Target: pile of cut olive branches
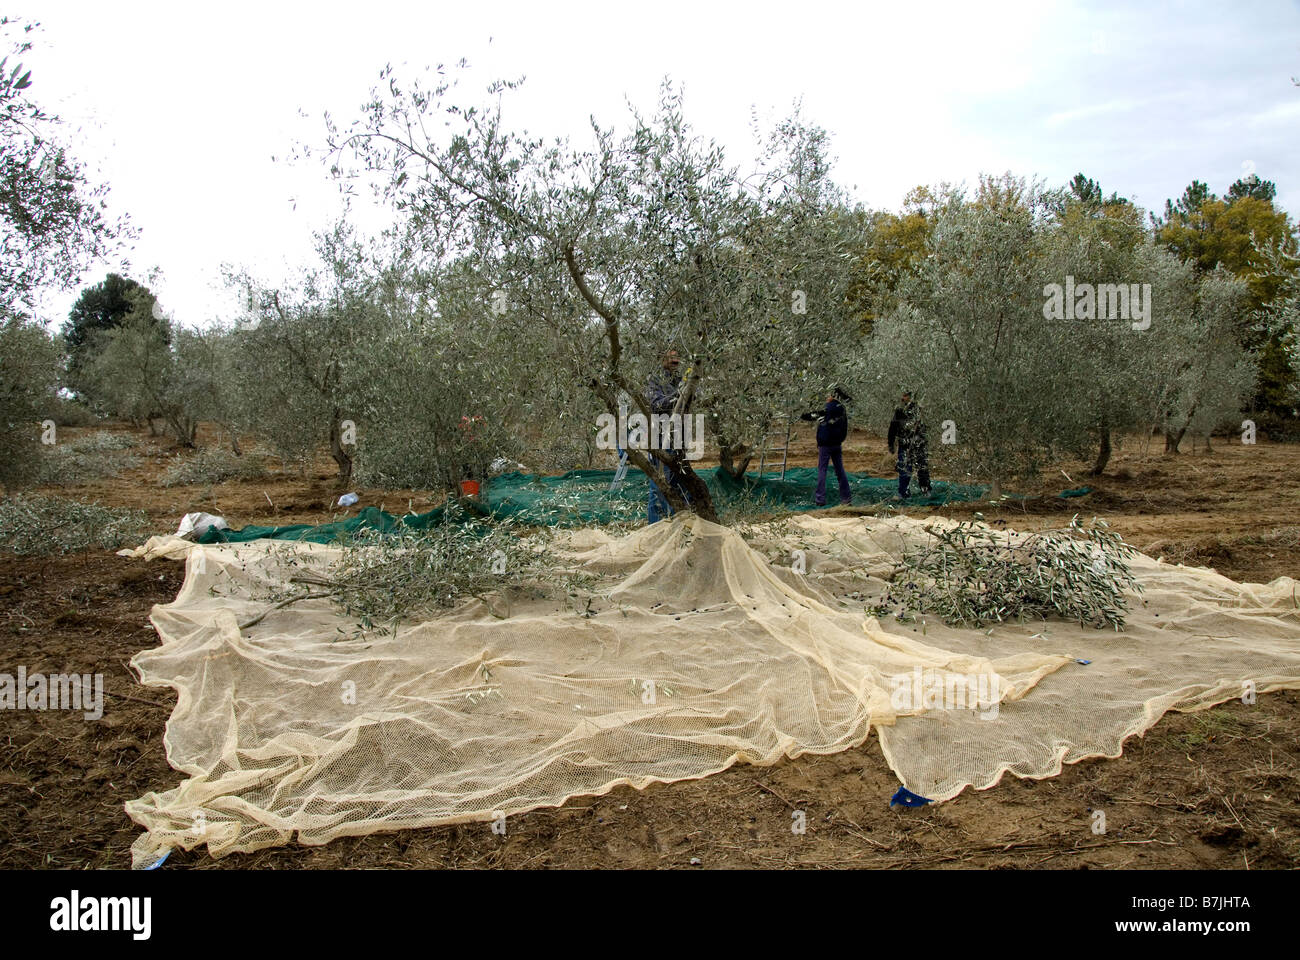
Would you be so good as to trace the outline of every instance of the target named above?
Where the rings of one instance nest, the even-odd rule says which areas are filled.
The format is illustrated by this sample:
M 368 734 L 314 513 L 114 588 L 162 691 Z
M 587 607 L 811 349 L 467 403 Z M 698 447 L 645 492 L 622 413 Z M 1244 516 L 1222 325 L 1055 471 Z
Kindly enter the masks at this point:
M 568 601 L 578 606 L 579 591 L 593 579 L 563 567 L 559 555 L 546 548 L 552 534 L 545 530 L 524 536 L 510 523 L 472 524 L 445 522 L 420 530 L 400 528 L 395 532 L 361 531 L 346 539 L 333 559 L 320 564 L 320 555 L 295 551 L 287 545 L 278 549 L 276 558 L 286 571 L 286 581 L 268 597 L 274 606 L 239 626 L 249 628 L 272 611 L 303 600 L 328 599 L 343 613 L 363 631 L 395 632 L 400 622 L 416 623 L 471 597 L 482 600 L 494 617 L 508 617 L 510 597 L 527 591 L 535 596 L 562 591 Z
M 110 508 L 59 497 L 32 495 L 15 495 L 0 501 L 0 552 L 22 555 L 60 555 L 90 549 L 115 549 L 127 543 L 137 542 L 149 528 L 149 518 L 144 511 Z
M 1125 560 L 1137 552 L 1099 518 L 1083 524 L 1076 514 L 1067 527 L 1022 534 L 995 531 L 980 522 L 965 521 L 948 528 L 932 527 L 926 542 L 905 551 L 880 602 L 869 608 L 873 614 L 911 621 L 917 613 L 933 614 L 950 625 L 972 626 L 1030 618 L 1057 617 L 1089 626 L 1123 628 L 1127 612 L 1126 590 L 1141 591 Z

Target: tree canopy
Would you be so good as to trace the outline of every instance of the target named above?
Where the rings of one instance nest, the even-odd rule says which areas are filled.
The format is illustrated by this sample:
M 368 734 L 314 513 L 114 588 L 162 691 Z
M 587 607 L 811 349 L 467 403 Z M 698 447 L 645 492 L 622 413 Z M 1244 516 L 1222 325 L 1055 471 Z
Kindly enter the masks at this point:
M 85 165 L 74 159 L 59 138 L 59 118 L 42 110 L 29 96 L 35 84 L 32 71 L 20 61 L 32 48 L 30 35 L 39 25 L 0 16 L 0 39 L 7 51 L 0 58 L 0 313 L 12 315 L 19 308 L 31 305 L 33 296 L 46 285 L 72 286 L 88 264 L 105 256 L 132 233 L 125 218 L 113 222 L 106 215 L 107 186 L 91 184 Z

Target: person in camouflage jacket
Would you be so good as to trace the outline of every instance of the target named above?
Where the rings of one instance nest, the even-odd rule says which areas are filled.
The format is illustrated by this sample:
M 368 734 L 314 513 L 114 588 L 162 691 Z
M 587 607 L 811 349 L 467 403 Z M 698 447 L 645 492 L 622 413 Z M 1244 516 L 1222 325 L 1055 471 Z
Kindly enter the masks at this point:
M 906 391 L 901 396 L 901 406 L 895 409 L 888 433 L 887 442 L 891 455 L 897 450 L 897 469 L 899 480 L 899 499 L 908 499 L 910 479 L 914 473 L 917 477 L 920 494 L 927 496 L 931 491 L 928 458 L 928 443 L 925 425 L 921 418 L 918 406 L 910 392 Z

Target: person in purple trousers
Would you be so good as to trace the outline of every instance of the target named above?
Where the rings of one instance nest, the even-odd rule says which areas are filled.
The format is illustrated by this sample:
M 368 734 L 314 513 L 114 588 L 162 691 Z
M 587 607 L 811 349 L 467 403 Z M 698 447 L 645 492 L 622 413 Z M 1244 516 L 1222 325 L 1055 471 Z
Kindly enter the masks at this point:
M 816 439 L 818 447 L 818 481 L 815 493 L 815 504 L 820 507 L 826 505 L 826 484 L 828 464 L 833 464 L 838 479 L 840 504 L 847 505 L 851 503 L 851 493 L 842 458 L 842 445 L 848 434 L 848 422 L 847 411 L 840 401 L 851 401 L 851 397 L 838 385 L 833 387 L 823 410 L 801 414 L 801 420 L 818 422 Z

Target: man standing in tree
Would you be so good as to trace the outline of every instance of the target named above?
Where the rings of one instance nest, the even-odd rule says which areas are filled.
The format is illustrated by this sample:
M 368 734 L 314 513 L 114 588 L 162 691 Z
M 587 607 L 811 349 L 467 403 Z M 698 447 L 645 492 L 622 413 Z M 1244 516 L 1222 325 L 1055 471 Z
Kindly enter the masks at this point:
M 684 381 L 679 371 L 680 357 L 676 349 L 669 349 L 664 353 L 662 369 L 651 374 L 647 381 L 644 393 L 653 415 L 669 415 L 673 413 Z M 675 512 L 651 476 L 649 483 L 648 523 L 656 522 L 666 515 L 671 515 Z M 681 480 L 680 470 L 665 461 L 661 464 L 669 483 L 689 504 L 689 497 Z M 682 455 L 684 451 L 683 439 L 673 427 L 669 436 L 660 440 L 660 449 L 667 451 L 672 451 Z M 652 466 L 658 466 L 662 462 L 652 455 L 648 458 Z M 683 409 L 682 416 L 688 412 Z
M 901 406 L 895 409 L 889 429 L 887 441 L 890 453 L 894 453 L 897 444 L 897 469 L 899 480 L 899 498 L 905 500 L 909 497 L 908 488 L 912 474 L 917 473 L 920 493 L 927 497 L 931 491 L 928 462 L 928 445 L 925 426 L 920 417 L 918 405 L 909 391 L 904 391 L 901 398 Z
M 837 384 L 827 397 L 824 410 L 801 414 L 801 420 L 818 422 L 816 438 L 818 449 L 818 481 L 815 493 L 815 504 L 820 507 L 826 506 L 826 483 L 828 462 L 834 465 L 839 487 L 840 505 L 851 504 L 851 493 L 842 458 L 842 445 L 848 434 L 847 412 L 839 400 L 850 401 L 851 397 Z

